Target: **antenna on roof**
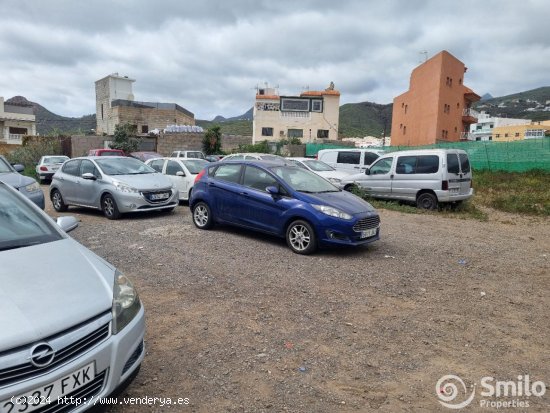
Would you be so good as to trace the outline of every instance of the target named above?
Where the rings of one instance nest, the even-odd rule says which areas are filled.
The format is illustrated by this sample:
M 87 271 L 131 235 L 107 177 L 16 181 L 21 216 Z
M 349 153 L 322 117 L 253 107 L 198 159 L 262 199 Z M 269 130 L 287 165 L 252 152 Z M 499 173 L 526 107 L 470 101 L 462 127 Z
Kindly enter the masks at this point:
M 425 50 L 423 50 L 419 52 L 420 55 L 424 55 L 424 61 L 421 61 L 418 63 L 422 63 L 428 60 L 428 52 Z

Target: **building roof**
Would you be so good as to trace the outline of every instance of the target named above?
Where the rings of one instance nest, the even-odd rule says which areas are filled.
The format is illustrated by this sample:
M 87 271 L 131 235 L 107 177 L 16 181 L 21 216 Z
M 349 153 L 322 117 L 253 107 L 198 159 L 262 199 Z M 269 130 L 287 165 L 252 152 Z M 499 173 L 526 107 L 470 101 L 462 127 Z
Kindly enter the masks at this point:
M 472 101 L 478 101 L 482 98 L 471 89 L 463 85 L 464 87 L 464 93 L 467 98 Z
M 174 103 L 145 102 L 125 100 L 123 99 L 116 99 L 111 102 L 111 107 L 120 106 L 148 109 L 171 110 L 175 110 L 185 114 L 190 117 L 194 118 L 194 114 L 186 109 Z
M 340 96 L 340 92 L 337 90 L 325 90 L 323 91 L 310 91 L 302 92 L 300 96 L 321 96 L 325 95 Z
M 273 100 L 277 100 L 281 97 L 278 95 L 261 95 L 257 94 L 256 97 L 256 99 Z

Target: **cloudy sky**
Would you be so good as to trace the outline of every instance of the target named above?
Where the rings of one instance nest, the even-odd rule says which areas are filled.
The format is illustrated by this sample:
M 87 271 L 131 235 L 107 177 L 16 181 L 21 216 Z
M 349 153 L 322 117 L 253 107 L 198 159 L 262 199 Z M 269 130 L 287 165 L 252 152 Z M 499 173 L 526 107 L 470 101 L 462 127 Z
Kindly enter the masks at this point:
M 482 1 L 406 0 L 268 0 L 0 0 L 0 95 L 7 99 L 20 94 L 60 115 L 73 116 L 95 113 L 94 81 L 114 72 L 136 79 L 133 90 L 136 100 L 178 103 L 194 113 L 197 119 L 211 119 L 218 114 L 228 117 L 242 114 L 252 106 L 257 85 L 277 85 L 281 94 L 299 94 L 306 86 L 313 90 L 325 89 L 332 80 L 341 94 L 341 103 L 370 101 L 389 104 L 395 96 L 407 90 L 411 70 L 424 60 L 424 50 L 428 57 L 446 49 L 469 67 L 464 82 L 479 94 L 490 93 L 497 97 L 550 84 L 550 36 L 548 26 L 550 2 L 546 0 L 486 0 Z

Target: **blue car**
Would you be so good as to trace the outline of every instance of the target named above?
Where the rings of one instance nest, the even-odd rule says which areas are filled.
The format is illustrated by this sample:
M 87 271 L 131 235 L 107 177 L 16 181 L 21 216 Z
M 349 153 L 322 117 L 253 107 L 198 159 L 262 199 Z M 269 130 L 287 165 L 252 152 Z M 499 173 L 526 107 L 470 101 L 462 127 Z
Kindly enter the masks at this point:
M 43 210 L 45 207 L 45 202 L 44 195 L 38 183 L 35 179 L 19 174 L 24 170 L 24 166 L 19 164 L 13 166 L 8 162 L 6 158 L 0 155 L 0 181 L 6 184 L 10 185 L 16 189 L 22 194 L 28 198 Z
M 230 161 L 215 163 L 206 167 L 197 176 L 189 204 L 191 209 L 194 223 L 199 229 L 209 229 L 216 223 L 225 223 L 243 227 L 286 238 L 287 244 L 293 252 L 300 254 L 309 254 L 315 251 L 318 247 L 340 245 L 358 245 L 367 244 L 379 239 L 380 231 L 380 220 L 377 211 L 367 202 L 351 193 L 340 190 L 325 179 L 307 170 L 281 162 L 256 160 L 258 161 Z

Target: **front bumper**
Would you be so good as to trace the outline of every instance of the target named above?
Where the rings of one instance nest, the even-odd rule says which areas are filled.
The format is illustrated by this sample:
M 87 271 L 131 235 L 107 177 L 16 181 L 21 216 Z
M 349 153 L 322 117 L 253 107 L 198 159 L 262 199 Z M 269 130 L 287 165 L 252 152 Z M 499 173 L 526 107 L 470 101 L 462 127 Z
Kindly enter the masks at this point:
M 438 199 L 438 202 L 454 202 L 466 200 L 470 198 L 474 195 L 474 191 L 473 188 L 470 188 L 469 192 L 464 194 L 454 193 L 449 192 L 451 191 L 435 191 Z
M 179 204 L 179 193 L 177 189 L 172 189 L 172 195 L 167 199 L 162 202 L 154 203 L 150 202 L 140 193 L 124 193 L 116 192 L 114 195 L 118 208 L 121 213 L 141 212 L 145 211 L 160 210 L 173 208 Z
M 368 237 L 362 238 L 362 232 L 354 230 L 353 227 L 359 220 L 377 216 L 377 214 L 372 214 L 368 213 L 354 217 L 354 219 L 349 221 L 335 218 L 328 216 L 323 218 L 316 230 L 320 246 L 327 246 L 342 245 L 357 246 L 371 243 L 380 239 L 380 223 L 368 229 L 375 229 L 376 231 L 374 235 Z
M 104 341 L 77 358 L 46 374 L 18 383 L 0 389 L 0 403 L 8 400 L 13 396 L 18 396 L 47 385 L 78 370 L 91 363 L 95 363 L 95 379 L 98 390 L 83 397 L 74 396 L 70 393 L 61 400 L 65 407 L 70 404 L 69 408 L 62 411 L 81 412 L 89 409 L 95 405 L 99 404 L 98 400 L 111 394 L 123 384 L 128 384 L 127 381 L 139 367 L 143 359 L 145 352 L 143 341 L 145 330 L 144 310 L 142 306 L 139 312 L 129 324 L 120 332 L 116 335 L 111 335 Z M 51 404 L 40 408 L 35 412 L 50 411 L 51 406 L 56 404 L 59 400 L 51 400 Z

